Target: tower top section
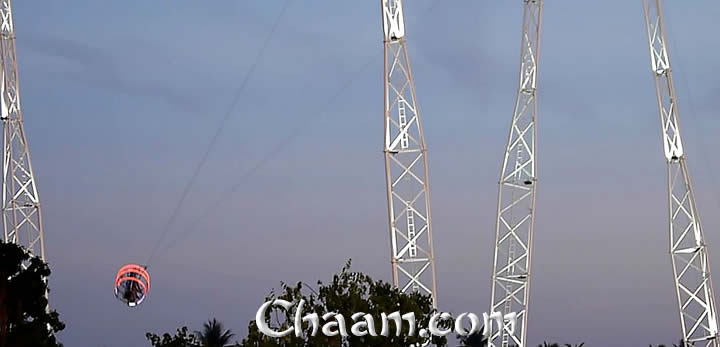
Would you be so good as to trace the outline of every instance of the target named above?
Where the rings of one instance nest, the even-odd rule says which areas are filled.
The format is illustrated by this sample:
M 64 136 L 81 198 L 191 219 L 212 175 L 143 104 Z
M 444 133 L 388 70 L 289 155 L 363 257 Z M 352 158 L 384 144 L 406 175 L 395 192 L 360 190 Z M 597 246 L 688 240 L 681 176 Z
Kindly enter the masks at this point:
M 11 0 L 0 0 L 0 34 L 4 37 L 11 37 L 14 31 L 13 21 L 11 7 Z
M 384 37 L 386 41 L 395 41 L 404 38 L 405 34 L 404 18 L 403 13 L 402 0 L 381 0 L 383 5 L 383 25 Z

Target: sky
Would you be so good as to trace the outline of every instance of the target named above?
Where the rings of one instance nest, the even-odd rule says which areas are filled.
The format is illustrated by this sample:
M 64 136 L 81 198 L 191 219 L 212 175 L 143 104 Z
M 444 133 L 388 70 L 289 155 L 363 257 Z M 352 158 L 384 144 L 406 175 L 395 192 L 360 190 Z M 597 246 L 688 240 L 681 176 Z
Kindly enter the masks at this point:
M 186 324 L 192 331 L 215 316 L 242 338 L 267 292 L 285 282 L 328 280 L 351 257 L 354 268 L 386 281 L 390 276 L 382 138 L 382 36 L 378 1 L 291 1 L 196 182 L 150 265 L 152 289 L 146 302 L 132 310 L 113 297 L 113 275 L 122 264 L 146 262 L 211 139 L 228 111 L 283 5 L 284 1 L 74 1 L 66 2 L 16 1 L 14 11 L 23 116 L 43 208 L 46 253 L 51 269 L 51 303 L 68 327 L 59 335 L 65 346 L 147 346 L 145 332 L 168 332 Z M 641 1 L 547 1 L 544 6 L 538 89 L 538 187 L 528 340 L 532 346 L 548 340 L 595 345 L 633 346 L 675 342 L 681 337 L 668 251 L 666 174 Z M 489 302 L 497 181 L 517 86 L 522 1 L 416 0 L 405 2 L 408 46 L 428 150 L 439 309 L 451 312 L 486 312 Z M 665 2 L 665 14 L 686 151 L 713 265 L 720 269 L 720 182 L 713 148 L 720 146 L 717 74 L 711 73 L 720 52 L 714 23 L 720 14 L 718 1 Z

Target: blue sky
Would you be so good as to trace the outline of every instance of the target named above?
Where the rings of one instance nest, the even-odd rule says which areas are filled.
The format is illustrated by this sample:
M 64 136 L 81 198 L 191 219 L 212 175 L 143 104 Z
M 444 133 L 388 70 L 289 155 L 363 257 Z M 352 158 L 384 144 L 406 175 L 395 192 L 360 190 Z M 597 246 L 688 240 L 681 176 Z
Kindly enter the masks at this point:
M 390 275 L 382 154 L 382 43 L 378 1 L 291 1 L 286 13 L 171 230 L 151 266 L 152 288 L 149 299 L 138 309 L 126 309 L 112 296 L 112 279 L 119 265 L 146 259 L 254 59 L 283 3 L 279 1 L 150 2 L 144 1 L 105 2 L 78 0 L 70 2 L 15 2 L 14 10 L 24 118 L 44 210 L 46 253 L 53 270 L 51 300 L 68 327 L 61 337 L 66 346 L 145 346 L 144 332 L 172 331 L 183 324 L 193 328 L 216 316 L 242 337 L 267 291 L 283 282 L 326 280 L 350 257 L 357 268 L 386 281 Z M 546 1 L 539 78 L 539 179 L 529 334 L 532 345 L 545 339 L 625 346 L 675 342 L 680 336 L 667 245 L 665 173 L 641 2 L 613 0 L 601 2 Z M 520 40 L 521 2 L 406 0 L 408 44 L 428 148 L 440 309 L 455 312 L 485 312 L 488 304 L 495 201 L 500 162 L 515 95 Z M 720 15 L 720 3 L 704 1 L 665 3 L 683 134 L 713 263 L 719 269 L 720 185 L 715 176 L 720 170 L 713 154 L 718 145 L 718 77 L 713 71 L 719 52 L 714 22 Z M 242 174 L 290 136 L 294 139 L 253 175 Z M 221 198 L 223 202 L 208 215 L 202 212 Z

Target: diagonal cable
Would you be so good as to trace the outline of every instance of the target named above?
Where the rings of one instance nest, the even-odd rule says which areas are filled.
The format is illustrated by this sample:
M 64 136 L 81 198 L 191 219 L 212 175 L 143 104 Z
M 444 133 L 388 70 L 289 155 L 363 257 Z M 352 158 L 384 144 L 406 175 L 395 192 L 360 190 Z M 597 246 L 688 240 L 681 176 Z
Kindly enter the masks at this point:
M 199 218 L 195 219 L 189 226 L 162 250 L 167 251 L 175 245 L 178 240 L 187 236 L 196 230 L 198 226 L 203 220 L 211 215 L 221 204 L 227 200 L 226 196 L 230 196 L 245 183 L 247 179 L 265 167 L 265 165 L 281 152 L 297 138 L 302 134 L 307 133 L 305 130 L 311 123 L 329 114 L 330 108 L 354 82 L 354 78 L 351 78 L 340 86 L 320 111 L 313 113 L 314 117 L 300 124 L 293 129 L 290 134 L 268 152 L 251 167 L 239 176 L 239 181 L 222 194 L 221 198 L 211 204 L 201 213 Z M 362 65 L 354 76 L 359 76 L 365 70 L 375 62 L 378 58 L 372 58 Z M 434 9 L 441 1 L 438 0 L 432 0 L 430 5 L 420 12 L 427 13 Z M 158 252 L 155 249 L 153 253 Z
M 173 210 L 160 236 L 154 245 L 146 264 L 149 264 L 175 221 L 185 201 L 196 181 L 200 172 L 206 163 L 220 136 L 227 122 L 231 117 L 235 108 L 248 84 L 249 80 L 256 70 L 272 38 L 277 31 L 282 18 L 288 7 L 290 0 L 285 1 L 261 47 L 253 63 L 241 83 L 229 107 L 221 121 L 206 150 L 203 154 L 190 179 L 186 185 L 177 204 Z
M 195 230 L 202 220 L 210 216 L 222 203 L 227 201 L 227 196 L 231 195 L 247 182 L 247 179 L 265 167 L 274 157 L 280 153 L 302 134 L 307 134 L 306 128 L 314 122 L 330 114 L 330 107 L 336 103 L 344 93 L 353 83 L 355 79 L 350 79 L 338 88 L 335 93 L 324 106 L 321 112 L 312 113 L 316 116 L 300 123 L 291 131 L 289 135 L 276 145 L 262 157 L 251 167 L 239 176 L 239 181 L 223 193 L 220 198 L 210 205 L 201 213 L 199 218 L 195 219 L 179 236 L 164 249 L 165 251 L 171 248 L 175 244 L 177 240 L 187 236 Z M 377 57 L 368 61 L 358 69 L 356 76 L 364 76 L 363 72 L 370 66 L 377 61 Z

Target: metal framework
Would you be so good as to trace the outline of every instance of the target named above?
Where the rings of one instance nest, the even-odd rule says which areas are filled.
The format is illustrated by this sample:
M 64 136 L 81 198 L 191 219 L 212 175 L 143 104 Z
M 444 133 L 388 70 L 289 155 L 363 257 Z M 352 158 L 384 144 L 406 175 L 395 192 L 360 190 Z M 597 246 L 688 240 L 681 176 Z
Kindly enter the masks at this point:
M 20 97 L 16 57 L 15 36 L 10 0 L 2 0 L 0 4 L 0 56 L 2 67 L 0 71 L 2 83 L 0 87 L 0 105 L 3 128 L 3 138 L 2 217 L 4 241 L 18 244 L 24 247 L 34 255 L 45 259 L 44 249 L 41 212 L 35 179 L 31 164 L 29 151 L 23 125 L 20 103 Z
M 651 67 L 655 80 L 664 152 L 668 169 L 669 218 L 670 251 L 684 343 L 688 345 L 718 347 L 718 326 L 707 249 L 701 227 L 687 166 L 678 122 L 676 98 L 665 36 L 665 29 L 660 0 L 642 0 L 644 9 L 650 52 Z
M 435 265 L 434 260 L 431 228 L 426 147 L 417 106 L 413 81 L 406 47 L 402 0 L 381 0 L 384 40 L 384 150 L 393 283 L 403 292 L 418 291 L 432 296 L 434 304 L 437 308 Z
M 488 346 L 526 346 L 527 311 L 528 305 L 536 188 L 536 117 L 537 111 L 536 92 L 541 25 L 542 0 L 523 0 L 524 7 L 522 31 L 521 57 L 519 87 L 500 176 L 499 185 L 492 279 L 490 313 L 501 312 L 504 316 L 515 312 L 518 322 L 513 330 L 507 323 L 504 328 L 488 327 L 489 334 Z

